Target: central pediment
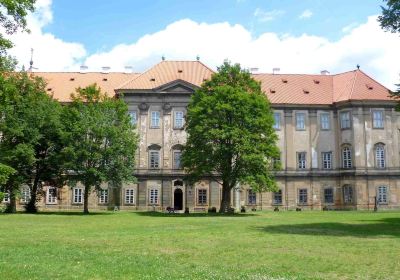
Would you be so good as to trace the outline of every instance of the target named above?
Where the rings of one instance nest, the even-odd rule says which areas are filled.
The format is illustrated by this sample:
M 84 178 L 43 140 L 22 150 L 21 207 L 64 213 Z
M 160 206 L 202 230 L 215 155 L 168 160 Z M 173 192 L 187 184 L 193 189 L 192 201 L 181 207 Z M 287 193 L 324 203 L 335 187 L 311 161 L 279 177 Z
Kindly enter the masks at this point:
M 176 80 L 160 86 L 159 87 L 154 89 L 154 91 L 158 92 L 173 93 L 181 93 L 183 94 L 188 93 L 192 93 L 198 88 L 197 86 L 182 80 L 178 79 L 179 80 Z

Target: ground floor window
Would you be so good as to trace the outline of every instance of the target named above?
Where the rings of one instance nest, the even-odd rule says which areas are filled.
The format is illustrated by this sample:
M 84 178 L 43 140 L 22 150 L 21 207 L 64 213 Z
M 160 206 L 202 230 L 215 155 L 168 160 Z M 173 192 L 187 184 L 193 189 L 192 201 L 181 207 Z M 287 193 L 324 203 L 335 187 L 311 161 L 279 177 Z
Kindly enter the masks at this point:
M 5 192 L 4 194 L 3 203 L 10 203 L 10 193 L 9 192 Z
M 389 203 L 388 202 L 388 187 L 386 186 L 379 186 L 377 190 L 377 197 L 378 203 L 383 204 Z
M 130 189 L 125 189 L 125 204 L 133 204 L 135 203 L 134 190 L 133 188 L 128 188 Z
M 248 192 L 248 204 L 252 205 L 255 204 L 256 204 L 256 192 L 255 192 L 251 189 L 249 189 Z
M 153 205 L 155 204 L 159 204 L 159 193 L 158 189 L 152 189 L 150 190 L 149 203 Z
M 108 189 L 102 189 L 100 190 L 99 191 L 99 203 L 102 204 L 107 204 L 108 202 L 108 196 L 109 194 Z
M 334 201 L 333 188 L 325 188 L 324 191 L 324 202 L 327 203 L 334 203 Z
M 47 188 L 46 197 L 46 203 L 49 204 L 56 204 L 57 202 L 57 191 L 55 187 L 49 187 Z
M 344 203 L 347 204 L 353 203 L 354 197 L 353 191 L 353 187 L 349 185 L 345 185 L 343 188 L 343 195 Z
M 83 201 L 83 189 L 81 188 L 74 188 L 73 191 L 73 203 L 76 204 L 81 204 Z
M 273 193 L 273 203 L 277 205 L 281 205 L 282 203 L 282 190 L 280 190 L 278 191 Z
M 30 199 L 31 196 L 30 189 L 29 187 L 23 187 L 21 190 L 21 203 L 28 203 Z
M 299 189 L 298 192 L 298 200 L 299 204 L 307 204 L 308 197 L 307 196 L 307 189 Z
M 207 204 L 207 189 L 198 189 L 198 193 L 197 200 L 198 205 L 203 205 Z

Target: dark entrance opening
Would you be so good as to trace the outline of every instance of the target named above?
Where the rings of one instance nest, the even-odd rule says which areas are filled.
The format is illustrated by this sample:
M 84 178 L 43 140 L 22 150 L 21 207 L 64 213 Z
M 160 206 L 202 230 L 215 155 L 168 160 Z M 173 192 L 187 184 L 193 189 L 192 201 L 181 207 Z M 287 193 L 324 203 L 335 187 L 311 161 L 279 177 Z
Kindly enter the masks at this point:
M 183 191 L 180 189 L 176 189 L 174 192 L 174 209 L 177 210 L 182 210 L 183 208 Z

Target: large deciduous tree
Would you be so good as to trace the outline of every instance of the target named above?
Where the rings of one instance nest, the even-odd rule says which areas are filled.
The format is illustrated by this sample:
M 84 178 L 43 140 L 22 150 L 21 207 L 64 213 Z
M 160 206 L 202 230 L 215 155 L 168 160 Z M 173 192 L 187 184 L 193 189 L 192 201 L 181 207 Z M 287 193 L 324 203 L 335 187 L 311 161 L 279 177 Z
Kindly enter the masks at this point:
M 74 185 L 79 182 L 84 186 L 84 214 L 89 213 L 88 204 L 89 195 L 94 188 L 100 188 L 101 183 L 108 182 L 115 186 L 120 186 L 125 182 L 134 181 L 133 175 L 135 159 L 135 154 L 137 146 L 137 136 L 131 123 L 126 103 L 120 99 L 111 98 L 101 92 L 99 88 L 95 84 L 84 88 L 78 88 L 76 93 L 71 95 L 72 103 L 64 108 L 64 123 L 66 127 L 65 140 L 66 146 L 63 151 L 66 159 L 66 166 L 68 170 L 70 184 Z
M 387 2 L 387 7 L 381 6 L 382 10 L 382 15 L 379 16 L 378 19 L 382 28 L 387 31 L 389 31 L 393 33 L 400 32 L 400 0 L 385 0 L 383 1 Z
M 231 206 L 231 191 L 238 183 L 250 185 L 255 191 L 276 190 L 276 185 L 273 175 L 273 159 L 279 157 L 279 150 L 276 144 L 277 137 L 273 128 L 274 120 L 268 99 L 261 89 L 260 83 L 254 80 L 248 71 L 242 70 L 239 64 L 232 65 L 226 61 L 212 77 L 201 86 L 192 96 L 188 108 L 186 129 L 188 133 L 188 138 L 182 156 L 182 162 L 188 174 L 188 181 L 193 183 L 204 178 L 210 178 L 222 184 L 222 198 L 219 212 L 228 212 Z

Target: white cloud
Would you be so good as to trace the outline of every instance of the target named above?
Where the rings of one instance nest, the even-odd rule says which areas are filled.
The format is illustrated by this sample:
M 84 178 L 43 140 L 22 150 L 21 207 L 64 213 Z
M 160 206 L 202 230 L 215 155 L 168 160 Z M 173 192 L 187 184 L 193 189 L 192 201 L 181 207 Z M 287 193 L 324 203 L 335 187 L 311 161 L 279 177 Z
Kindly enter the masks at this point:
M 254 12 L 254 16 L 261 22 L 265 22 L 274 20 L 275 19 L 280 16 L 281 16 L 286 12 L 282 10 L 277 10 L 275 9 L 271 11 L 265 11 L 259 8 L 257 8 Z
M 299 15 L 299 19 L 305 19 L 310 18 L 313 14 L 311 10 L 307 9 L 305 10 Z

